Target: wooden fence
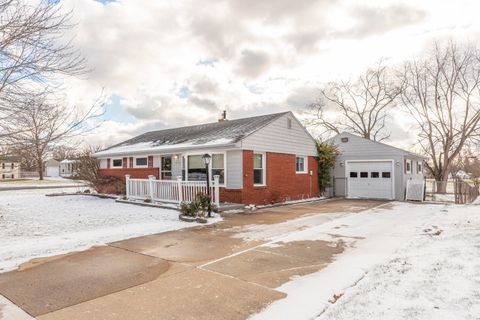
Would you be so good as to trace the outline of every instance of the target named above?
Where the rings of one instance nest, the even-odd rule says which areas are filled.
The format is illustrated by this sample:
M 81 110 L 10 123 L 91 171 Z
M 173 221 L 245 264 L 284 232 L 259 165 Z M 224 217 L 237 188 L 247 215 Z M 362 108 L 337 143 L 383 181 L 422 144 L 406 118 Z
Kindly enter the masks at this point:
M 176 180 L 156 180 L 154 176 L 150 176 L 149 179 L 130 179 L 130 175 L 126 175 L 126 195 L 127 199 L 148 200 L 159 202 L 175 203 L 188 202 L 193 201 L 198 193 L 208 194 L 207 189 L 207 183 L 204 181 L 183 181 L 180 177 Z M 213 202 L 218 208 L 219 204 L 219 176 L 215 175 L 214 180 L 210 184 L 210 194 Z
M 455 179 L 455 203 L 458 204 L 466 204 L 474 202 L 479 196 L 479 186 L 472 185 L 467 182 L 466 182 L 459 178 Z

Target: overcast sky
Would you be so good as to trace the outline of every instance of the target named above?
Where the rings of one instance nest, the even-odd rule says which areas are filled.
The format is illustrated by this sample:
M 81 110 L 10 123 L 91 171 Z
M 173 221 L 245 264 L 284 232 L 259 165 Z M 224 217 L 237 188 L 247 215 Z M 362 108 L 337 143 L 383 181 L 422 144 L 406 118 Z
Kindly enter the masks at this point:
M 62 0 L 65 10 L 73 9 L 76 25 L 72 32 L 74 43 L 87 59 L 92 72 L 81 79 L 70 79 L 67 84 L 69 99 L 76 105 L 86 104 L 99 95 L 103 88 L 108 100 L 104 123 L 94 134 L 86 138 L 90 144 L 110 145 L 149 130 L 215 121 L 220 115 L 221 110 L 226 109 L 231 119 L 240 117 L 291 110 L 302 119 L 305 106 L 317 96 L 319 87 L 325 82 L 354 77 L 382 58 L 393 65 L 422 53 L 435 41 L 450 39 L 473 42 L 480 40 L 480 0 L 377 1 L 341 0 L 337 1 L 289 0 L 166 0 L 162 1 L 132 0 L 116 1 Z M 390 143 L 405 147 L 416 137 L 405 114 L 396 111 L 389 122 L 393 132 Z

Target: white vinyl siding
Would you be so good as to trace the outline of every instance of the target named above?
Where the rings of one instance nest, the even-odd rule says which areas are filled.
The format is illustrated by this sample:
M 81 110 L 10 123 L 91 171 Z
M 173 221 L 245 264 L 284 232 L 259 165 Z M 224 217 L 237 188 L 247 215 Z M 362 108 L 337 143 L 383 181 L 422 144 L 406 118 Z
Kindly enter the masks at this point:
M 317 156 L 315 142 L 311 136 L 306 131 L 302 125 L 290 114 L 286 114 L 267 125 L 244 139 L 241 143 L 242 149 L 249 150 L 253 150 L 261 152 L 272 152 L 290 154 L 298 154 L 310 156 Z M 288 119 L 291 119 L 291 129 L 288 128 Z
M 240 150 L 236 150 L 234 151 L 227 151 L 226 154 L 227 160 L 226 158 L 227 172 L 227 189 L 241 189 L 243 186 L 243 152 Z
M 107 169 L 108 165 L 108 163 L 107 159 L 100 159 L 100 166 L 99 164 L 100 169 Z

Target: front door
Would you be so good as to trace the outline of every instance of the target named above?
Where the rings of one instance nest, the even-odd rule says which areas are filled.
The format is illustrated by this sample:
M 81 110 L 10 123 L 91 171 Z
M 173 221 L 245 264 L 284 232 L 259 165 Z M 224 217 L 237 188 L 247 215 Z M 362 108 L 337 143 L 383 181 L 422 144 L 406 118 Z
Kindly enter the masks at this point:
M 171 180 L 172 178 L 172 160 L 171 156 L 162 156 L 161 158 L 160 177 L 161 180 Z

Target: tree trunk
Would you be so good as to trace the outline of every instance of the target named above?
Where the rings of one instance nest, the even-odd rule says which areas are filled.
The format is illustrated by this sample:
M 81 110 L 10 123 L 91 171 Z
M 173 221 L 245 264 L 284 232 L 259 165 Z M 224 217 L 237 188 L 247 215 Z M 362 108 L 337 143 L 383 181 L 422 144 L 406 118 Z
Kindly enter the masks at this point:
M 44 180 L 43 165 L 43 161 L 38 161 L 37 164 L 37 169 L 39 176 L 39 180 Z

